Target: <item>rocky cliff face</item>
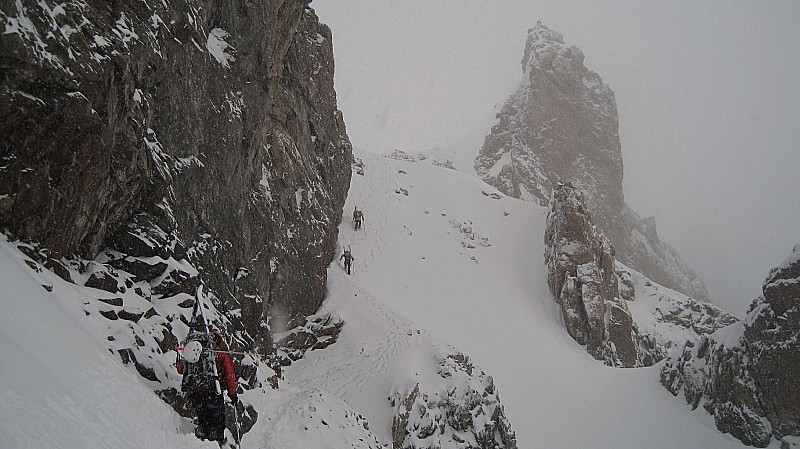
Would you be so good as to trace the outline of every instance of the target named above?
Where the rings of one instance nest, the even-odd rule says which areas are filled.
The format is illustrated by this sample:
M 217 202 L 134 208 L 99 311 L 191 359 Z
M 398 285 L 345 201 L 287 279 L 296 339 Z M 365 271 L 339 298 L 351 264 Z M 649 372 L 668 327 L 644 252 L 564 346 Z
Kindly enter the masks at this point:
M 701 299 L 707 299 L 708 294 L 704 284 L 681 260 L 677 252 L 658 238 L 653 218 L 643 220 L 625 204 L 622 186 L 623 163 L 618 131 L 619 125 L 614 93 L 599 75 L 584 66 L 584 55 L 580 49 L 566 45 L 562 36 L 540 23 L 530 30 L 522 63 L 523 79 L 518 89 L 506 102 L 497 117 L 498 121 L 487 136 L 475 163 L 475 169 L 482 178 L 509 196 L 547 205 L 558 182 L 569 180 L 586 193 L 586 200 L 598 227 L 613 243 L 620 261 L 640 271 L 658 283 Z
M 38 242 L 56 257 L 68 254 L 91 260 L 106 251 L 112 266 L 151 281 L 172 275 L 165 263 L 132 263 L 130 257 L 144 256 L 161 260 L 189 260 L 198 270 L 224 310 L 242 310 L 242 324 L 252 342 L 264 340 L 263 321 L 280 314 L 286 319 L 314 312 L 324 295 L 325 269 L 333 254 L 337 223 L 349 184 L 351 149 L 333 92 L 333 62 L 330 32 L 302 2 L 218 2 L 195 0 L 164 2 L 45 1 L 30 5 L 8 0 L 0 2 L 5 33 L 0 36 L 3 70 L 0 98 L 1 133 L 5 135 L 0 150 L 0 222 L 14 237 Z M 191 275 L 178 275 L 152 293 L 161 296 L 194 290 L 198 279 Z
M 788 259 L 769 273 L 762 287 L 763 295 L 753 301 L 744 323 L 703 338 L 699 344 L 687 344 L 682 353 L 668 360 L 661 372 L 661 382 L 674 396 L 683 391 L 686 401 L 694 408 L 701 405 L 714 416 L 718 429 L 731 434 L 746 444 L 758 447 L 766 447 L 773 437 L 800 436 L 800 385 L 797 381 L 800 376 L 800 253 L 800 245 L 796 245 Z
M 705 336 L 739 321 L 711 304 L 685 296 L 654 283 L 643 275 L 616 261 L 614 247 L 593 223 L 593 216 L 587 205 L 586 194 L 571 183 L 556 185 L 547 218 L 545 234 L 545 260 L 548 270 L 548 286 L 559 305 L 568 333 L 594 357 L 610 366 L 623 367 L 649 366 L 663 359 L 670 352 L 687 344 L 699 343 Z
M 630 283 L 626 282 L 622 273 L 617 273 L 613 247 L 607 238 L 601 234 L 593 224 L 591 214 L 587 207 L 584 194 L 571 184 L 556 186 L 548 214 L 545 235 L 546 252 L 545 259 L 548 269 L 548 285 L 556 300 L 561 306 L 562 315 L 568 332 L 579 344 L 584 345 L 592 356 L 611 366 L 632 367 L 652 365 L 662 357 L 651 342 L 641 336 L 623 297 L 632 295 Z M 623 280 L 621 287 L 620 276 Z
M 191 313 L 191 298 L 202 281 L 214 324 L 220 327 L 233 348 L 264 356 L 274 352 L 270 325 L 285 329 L 288 323 L 300 324 L 319 307 L 325 292 L 326 268 L 333 256 L 337 226 L 349 184 L 352 153 L 333 88 L 333 59 L 330 31 L 302 1 L 281 0 L 267 2 L 192 0 L 117 2 L 86 0 L 25 2 L 0 0 L 0 65 L 0 135 L 0 226 L 15 239 L 36 243 L 22 246 L 32 258 L 68 281 L 104 292 L 86 304 L 86 312 L 101 319 L 130 321 L 129 336 L 109 335 L 109 345 L 160 389 L 170 385 L 162 354 L 172 349 L 177 338 L 185 336 L 185 317 Z

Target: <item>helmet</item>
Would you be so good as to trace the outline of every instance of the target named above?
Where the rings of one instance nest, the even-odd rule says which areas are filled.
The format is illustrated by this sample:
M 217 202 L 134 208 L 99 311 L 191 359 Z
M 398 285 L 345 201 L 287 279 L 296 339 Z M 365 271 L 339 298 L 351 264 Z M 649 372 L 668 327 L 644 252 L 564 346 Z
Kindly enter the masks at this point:
M 190 363 L 195 363 L 199 360 L 203 350 L 202 344 L 198 340 L 194 340 L 186 343 L 183 348 L 182 355 L 185 360 Z

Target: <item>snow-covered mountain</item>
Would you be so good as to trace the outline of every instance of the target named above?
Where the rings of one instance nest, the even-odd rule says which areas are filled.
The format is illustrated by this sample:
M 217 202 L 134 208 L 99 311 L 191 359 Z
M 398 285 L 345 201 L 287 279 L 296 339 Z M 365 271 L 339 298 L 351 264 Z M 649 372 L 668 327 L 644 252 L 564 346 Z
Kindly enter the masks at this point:
M 474 168 L 483 179 L 509 196 L 547 205 L 556 183 L 571 181 L 584 191 L 597 226 L 614 244 L 618 260 L 644 273 L 657 282 L 703 300 L 709 299 L 704 282 L 682 260 L 677 252 L 658 237 L 654 218 L 641 219 L 625 202 L 622 185 L 623 175 L 623 161 L 619 133 L 619 121 L 614 92 L 599 75 L 584 65 L 584 54 L 579 48 L 565 44 L 563 36 L 539 22 L 529 33 L 522 62 L 523 77 L 517 89 L 504 103 L 474 162 Z
M 4 140 L 0 148 L 0 354 L 4 381 L 0 401 L 0 447 L 215 447 L 196 439 L 175 368 L 177 344 L 185 336 L 195 294 L 202 298 L 205 314 L 233 348 L 241 402 L 228 410 L 227 438 L 243 448 L 317 448 L 714 447 L 737 447 L 738 441 L 716 431 L 712 417 L 688 409 L 658 384 L 659 365 L 627 371 L 598 364 L 569 334 L 563 306 L 552 299 L 545 260 L 545 208 L 504 195 L 461 167 L 462 151 L 450 161 L 398 152 L 390 157 L 358 152 L 355 163 L 333 92 L 331 35 L 304 1 L 219 3 L 207 0 L 112 2 L 73 0 L 65 3 L 0 0 L 5 69 L 0 96 Z M 614 264 L 620 285 L 618 302 L 654 355 L 696 344 L 725 321 L 721 311 L 653 283 L 639 272 Z M 333 255 L 334 247 L 355 252 L 355 273 L 347 276 Z M 356 205 L 366 213 L 365 229 L 354 232 L 348 217 Z
M 640 331 L 627 303 L 635 300 L 637 287 L 630 269 L 616 261 L 613 247 L 608 239 L 595 226 L 584 193 L 570 183 L 558 185 L 553 191 L 548 213 L 544 238 L 546 246 L 545 256 L 548 272 L 548 284 L 553 297 L 560 306 L 563 320 L 570 335 L 594 357 L 610 366 L 631 367 L 649 366 L 661 360 L 674 343 L 681 343 L 682 339 L 666 342 L 650 329 L 645 332 Z M 736 322 L 736 318 L 709 304 L 688 299 L 675 304 L 679 310 L 687 309 L 688 320 L 681 323 L 682 327 L 695 330 L 697 334 L 709 333 Z M 667 318 L 663 316 L 656 318 L 656 329 L 665 326 Z M 689 310 L 690 301 L 699 307 Z M 702 322 L 697 319 L 707 310 Z
M 388 306 L 462 351 L 493 376 L 520 447 L 696 447 L 736 447 L 738 442 L 716 431 L 710 417 L 678 410 L 682 407 L 658 388 L 658 367 L 627 370 L 608 368 L 596 362 L 567 334 L 559 307 L 548 290 L 544 252 L 545 208 L 505 196 L 471 175 L 446 168 L 446 161 L 420 155 L 397 153 L 388 157 L 360 153 L 364 176 L 354 174 L 345 214 L 357 206 L 366 213 L 365 231 L 354 232 L 345 223 L 340 231 L 340 242 L 351 247 L 357 257 L 353 280 L 388 302 Z M 656 284 L 629 268 L 635 297 L 627 303 L 642 332 L 650 335 L 669 351 L 688 340 L 699 341 L 708 317 L 724 313 L 716 308 Z M 605 428 L 601 441 L 594 431 Z
M 462 447 L 477 426 L 497 425 L 495 410 L 502 410 L 519 447 L 737 447 L 740 442 L 716 430 L 710 416 L 688 409 L 659 385 L 659 366 L 629 370 L 610 368 L 592 359 L 567 333 L 547 286 L 543 238 L 546 210 L 534 204 L 506 197 L 476 178 L 416 156 L 392 157 L 357 153 L 359 162 L 343 216 L 347 218 L 356 205 L 365 212 L 365 229 L 354 232 L 348 219 L 340 227 L 340 247 L 350 247 L 356 257 L 354 274 L 347 276 L 337 262 L 328 269 L 328 296 L 318 314 L 345 321 L 336 342 L 324 349 L 310 351 L 286 368 L 278 390 L 268 387 L 266 369 L 241 399 L 256 411 L 259 419 L 242 439 L 242 447 L 389 447 L 400 433 L 402 447 Z M 108 352 L 124 337 L 145 342 L 135 352 L 140 363 L 152 360 L 170 383 L 177 379 L 170 366 L 175 352 L 162 351 L 121 311 L 136 303 L 126 295 L 113 320 L 91 311 L 108 306 L 105 291 L 69 283 L 25 254 L 36 254 L 24 244 L 3 240 L 2 260 L 4 318 L 2 352 L 7 381 L 2 406 L 4 448 L 29 444 L 59 447 L 59 432 L 90 419 L 93 431 L 74 434 L 77 442 L 60 447 L 106 447 L 108 434 L 136 441 L 129 446 L 176 447 L 192 444 L 191 425 L 160 404 L 153 390 L 155 384 L 138 374 L 134 362 L 122 369 L 119 353 Z M 688 297 L 658 286 L 631 270 L 635 299 L 629 304 L 636 321 L 661 341 L 699 340 L 701 336 L 671 320 L 655 320 L 653 310 L 670 317 L 691 309 Z M 121 390 L 150 405 L 132 408 L 118 398 Z M 96 375 L 84 375 L 83 367 L 90 363 L 101 364 Z M 458 415 L 458 404 L 472 404 L 471 413 Z M 112 419 L 100 422 L 91 410 L 101 410 Z M 472 416 L 470 426 L 460 425 L 457 416 Z M 117 421 L 135 424 L 120 428 Z M 160 430 L 144 432 L 151 425 Z

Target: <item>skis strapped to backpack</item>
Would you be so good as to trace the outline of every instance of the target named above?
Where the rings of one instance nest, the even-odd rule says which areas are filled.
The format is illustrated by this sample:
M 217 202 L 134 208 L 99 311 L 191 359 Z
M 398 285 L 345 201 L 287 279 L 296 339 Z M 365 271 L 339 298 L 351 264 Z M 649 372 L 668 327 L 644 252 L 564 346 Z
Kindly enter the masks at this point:
M 188 346 L 190 342 L 198 342 L 202 347 L 200 354 L 194 363 L 184 358 L 185 370 L 182 383 L 182 391 L 187 392 L 196 390 L 213 391 L 221 395 L 221 390 L 213 348 L 213 343 L 203 311 L 203 307 L 200 303 L 203 295 L 203 284 L 199 285 L 196 292 L 192 315 L 189 324 L 189 331 L 184 346 Z
M 189 332 L 182 347 L 176 347 L 179 356 L 183 356 L 184 371 L 181 389 L 184 393 L 199 392 L 222 394 L 222 390 L 216 360 L 216 352 L 231 352 L 216 348 L 204 313 L 202 302 L 204 286 L 201 282 L 197 289 L 191 318 L 189 322 Z M 233 437 L 233 442 L 226 441 L 226 446 L 235 449 L 239 448 L 241 438 L 237 407 L 237 402 L 231 402 L 234 420 Z M 249 355 L 244 353 L 236 354 Z M 222 442 L 219 447 L 223 447 Z

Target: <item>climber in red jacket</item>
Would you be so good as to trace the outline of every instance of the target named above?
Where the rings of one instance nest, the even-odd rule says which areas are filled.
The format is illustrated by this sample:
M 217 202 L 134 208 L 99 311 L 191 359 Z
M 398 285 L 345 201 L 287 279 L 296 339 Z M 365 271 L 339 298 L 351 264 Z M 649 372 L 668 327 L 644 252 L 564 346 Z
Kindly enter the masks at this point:
M 225 410 L 222 389 L 227 390 L 228 395 L 235 407 L 238 401 L 236 377 L 230 357 L 223 349 L 223 340 L 218 331 L 214 331 L 212 335 L 214 342 L 215 350 L 213 351 L 218 379 L 214 377 L 213 368 L 209 365 L 211 361 L 203 358 L 205 354 L 209 354 L 212 352 L 204 350 L 202 355 L 193 363 L 184 360 L 180 360 L 177 365 L 178 374 L 183 374 L 182 389 L 189 397 L 189 401 L 197 414 L 198 418 L 197 436 L 202 439 L 206 439 L 220 442 L 224 440 L 225 418 Z M 203 342 L 202 333 L 197 333 L 198 341 Z M 217 393 L 216 380 L 220 381 L 220 391 Z M 193 338 L 191 333 L 189 339 Z

